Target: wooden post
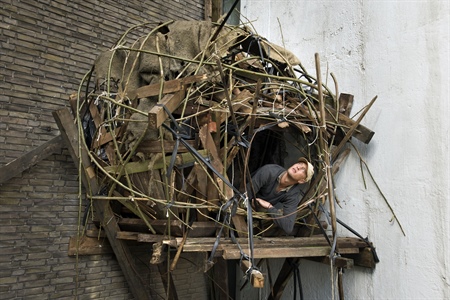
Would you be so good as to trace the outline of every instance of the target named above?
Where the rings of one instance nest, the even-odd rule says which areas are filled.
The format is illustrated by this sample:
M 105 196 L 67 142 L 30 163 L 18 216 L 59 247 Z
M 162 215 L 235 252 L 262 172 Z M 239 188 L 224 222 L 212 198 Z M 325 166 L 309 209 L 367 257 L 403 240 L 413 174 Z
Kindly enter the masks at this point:
M 159 263 L 157 265 L 161 278 L 163 284 L 166 292 L 166 300 L 177 300 L 178 298 L 175 286 L 173 281 L 172 274 L 167 272 L 168 268 L 165 265 L 165 263 Z M 152 298 L 147 298 L 150 299 Z
M 335 238 L 337 225 L 336 221 L 335 206 L 332 180 L 331 165 L 328 146 L 324 139 L 326 134 L 325 105 L 323 97 L 322 82 L 321 78 L 320 61 L 319 55 L 317 52 L 315 55 L 315 59 L 317 78 L 317 83 L 319 96 L 320 114 L 320 122 L 319 139 L 320 147 L 323 151 L 322 156 L 325 166 L 326 170 L 326 179 L 328 186 L 328 190 L 327 188 L 329 202 L 331 221 L 332 231 L 332 235 L 333 239 Z
M 124 275 L 127 281 L 132 294 L 137 299 L 150 299 L 150 296 L 146 289 L 141 288 L 146 285 L 140 279 L 134 270 L 138 270 L 135 265 L 134 258 L 131 254 L 125 241 L 116 239 L 116 235 L 120 230 L 112 210 L 108 201 L 93 200 L 94 209 L 97 214 L 106 233 L 110 244 L 113 250 Z M 78 156 L 79 148 L 78 131 L 75 125 L 68 109 L 66 108 L 53 112 L 53 115 L 61 133 L 62 138 L 68 148 L 74 162 L 78 168 L 80 158 L 84 172 L 81 175 L 86 191 L 94 195 L 98 193 L 100 188 L 97 181 L 94 170 L 90 162 L 86 148 L 82 146 L 81 157 Z

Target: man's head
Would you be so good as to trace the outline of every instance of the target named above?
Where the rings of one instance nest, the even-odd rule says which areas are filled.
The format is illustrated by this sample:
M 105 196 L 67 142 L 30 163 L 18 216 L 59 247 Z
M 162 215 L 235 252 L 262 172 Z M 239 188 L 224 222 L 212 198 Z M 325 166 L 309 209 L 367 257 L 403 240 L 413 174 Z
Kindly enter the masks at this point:
M 289 168 L 287 172 L 289 177 L 301 184 L 302 183 L 304 183 L 309 182 L 314 174 L 314 168 L 312 164 L 305 158 L 301 157 L 297 162 Z

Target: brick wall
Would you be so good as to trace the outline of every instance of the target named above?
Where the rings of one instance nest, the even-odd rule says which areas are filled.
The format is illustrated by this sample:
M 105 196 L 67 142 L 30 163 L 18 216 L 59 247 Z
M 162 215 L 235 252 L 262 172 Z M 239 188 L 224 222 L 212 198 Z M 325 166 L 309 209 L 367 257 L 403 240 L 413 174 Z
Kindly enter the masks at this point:
M 111 46 L 118 36 L 132 25 L 147 21 L 164 21 L 170 19 L 204 19 L 203 0 L 144 1 L 138 0 L 118 1 L 71 0 L 0 0 L 1 7 L 0 14 L 0 167 L 60 134 L 52 116 L 52 111 L 68 106 L 68 96 L 77 90 L 79 82 L 91 66 L 97 54 Z M 77 170 L 67 151 L 63 150 L 60 154 L 52 155 L 21 174 L 0 185 L 0 299 L 75 299 L 129 299 L 133 298 L 118 264 L 113 255 L 81 256 L 77 259 L 67 255 L 69 237 L 76 235 L 79 214 Z M 203 274 L 192 269 L 198 270 L 200 262 L 196 256 L 180 259 L 174 278 L 180 282 L 179 295 L 189 295 L 181 299 L 207 299 Z M 163 289 L 158 273 L 153 266 L 148 266 L 149 245 L 144 245 L 143 254 L 135 258 L 143 262 L 142 274 L 146 276 L 155 299 L 163 299 Z M 186 284 L 187 272 L 191 282 Z

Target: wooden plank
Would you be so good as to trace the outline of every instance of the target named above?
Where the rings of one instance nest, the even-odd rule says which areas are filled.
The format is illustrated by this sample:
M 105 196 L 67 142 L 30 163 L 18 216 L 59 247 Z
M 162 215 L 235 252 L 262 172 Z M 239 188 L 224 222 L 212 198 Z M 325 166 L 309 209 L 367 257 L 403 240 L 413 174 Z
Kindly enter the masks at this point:
M 292 271 L 293 269 L 293 265 L 297 265 L 299 263 L 300 259 L 298 258 L 294 259 L 290 258 L 286 258 L 279 272 L 275 282 L 272 287 L 272 291 L 268 297 L 267 299 L 270 300 L 281 299 L 282 295 L 287 284 L 292 277 L 293 273 Z
M 161 87 L 160 83 L 139 87 L 137 90 L 133 92 L 129 92 L 128 95 L 130 99 L 143 98 L 159 95 Z M 181 80 L 170 80 L 172 81 L 167 81 L 163 83 L 163 87 L 162 94 L 167 94 L 174 93 L 180 91 L 183 87 Z
M 354 98 L 354 96 L 350 94 L 342 93 L 339 96 L 339 112 L 347 117 L 350 117 L 350 114 L 352 109 Z
M 311 247 L 289 248 L 259 248 L 255 247 L 253 252 L 254 258 L 258 259 L 265 258 L 278 258 L 285 257 L 283 258 L 292 257 L 305 257 L 324 256 L 329 254 L 331 248 L 328 246 L 323 246 L 319 247 Z M 236 246 L 236 249 L 224 249 L 222 256 L 225 259 L 240 259 L 241 255 L 240 251 Z M 243 248 L 245 253 L 247 249 Z
M 116 237 L 117 239 L 128 240 L 132 240 L 137 241 L 139 233 L 137 232 L 120 231 L 116 233 Z
M 375 132 L 364 126 L 360 124 L 358 124 L 354 130 L 352 134 L 352 136 L 366 144 L 368 144 L 371 140 L 375 133 Z M 338 118 L 338 123 L 347 127 L 351 127 L 355 125 L 356 121 L 347 116 L 343 114 L 339 113 Z M 331 113 L 326 113 L 326 120 L 328 121 L 335 122 L 334 119 L 335 114 L 336 116 L 336 112 L 333 108 L 327 107 L 327 110 Z M 344 132 L 346 133 L 350 130 L 344 128 Z
M 148 227 L 142 219 L 138 218 L 122 218 L 118 223 L 122 229 L 121 233 L 117 235 L 118 238 L 131 239 L 137 240 L 140 236 L 143 240 L 140 242 L 145 242 L 146 237 L 145 235 L 148 231 Z M 198 237 L 211 236 L 215 236 L 216 226 L 216 222 L 193 222 L 189 231 L 188 239 L 197 239 Z M 154 228 L 157 234 L 164 234 L 167 227 L 167 220 L 160 220 L 158 219 L 149 221 L 150 225 Z M 183 232 L 183 226 L 181 222 L 177 220 L 171 220 L 171 235 L 177 237 L 182 236 Z M 151 238 L 149 238 L 149 242 L 153 242 Z M 124 234 L 123 231 L 129 232 Z M 98 221 L 94 221 L 94 223 L 98 223 Z M 144 235 L 137 235 L 141 233 Z M 134 233 L 135 235 L 131 234 Z
M 163 97 L 159 103 L 161 105 L 156 105 L 152 108 L 150 110 L 148 114 L 148 128 L 152 130 L 158 129 L 162 124 L 168 117 L 168 116 L 163 106 L 165 106 L 171 113 L 178 107 L 185 96 L 185 90 L 181 90 L 176 93 L 172 94 L 168 94 Z
M 211 184 L 206 172 L 199 164 L 195 164 L 192 170 L 196 179 L 194 187 L 196 192 L 196 203 L 200 203 L 208 200 L 207 195 L 208 190 L 216 189 Z M 199 221 L 208 221 L 208 212 L 207 208 L 198 208 L 197 219 Z
M 377 96 L 375 96 L 370 102 L 362 111 L 358 118 L 346 133 L 345 137 L 344 137 L 334 149 L 332 149 L 332 154 L 331 156 L 333 161 L 336 157 L 337 157 L 340 152 L 340 151 L 350 138 L 355 132 L 360 125 L 360 123 L 377 98 Z M 368 140 L 367 143 L 369 142 Z
M 171 160 L 171 156 L 166 156 L 165 159 L 166 164 L 165 166 L 163 158 L 158 159 L 155 163 L 152 163 L 151 160 L 140 161 L 134 162 L 130 162 L 125 165 L 125 169 L 128 174 L 132 174 L 144 172 L 151 170 L 161 169 L 168 166 Z M 183 153 L 178 155 L 175 161 L 175 165 L 178 166 L 193 163 L 196 161 L 194 157 L 191 153 Z M 104 168 L 108 173 L 114 174 L 118 174 L 119 170 L 123 166 L 108 166 Z M 198 151 L 203 157 L 207 158 L 207 150 L 200 150 Z
M 321 246 L 329 246 L 327 240 L 321 236 L 315 237 L 266 237 L 254 239 L 254 247 L 279 248 L 281 244 L 283 247 L 290 248 L 300 247 Z M 207 251 L 213 246 L 216 239 L 209 237 L 202 238 L 189 238 L 184 245 L 185 251 Z M 340 237 L 336 239 L 338 248 L 363 248 L 367 246 L 366 242 L 358 238 L 344 237 Z M 226 245 L 234 245 L 233 241 L 229 238 L 222 238 L 218 247 Z M 236 241 L 243 246 L 249 242 L 246 238 L 237 238 Z
M 376 265 L 372 251 L 370 247 L 365 247 L 359 254 L 355 255 L 350 255 L 351 258 L 353 258 L 355 265 L 368 268 L 374 269 Z
M 324 238 L 316 237 L 309 238 L 305 237 L 299 238 L 283 238 L 256 239 L 254 241 L 254 258 L 261 258 L 312 257 L 321 257 L 329 255 L 331 248 L 328 243 Z M 183 252 L 206 252 L 211 250 L 215 241 L 215 238 L 198 238 L 196 239 L 188 238 L 183 247 Z M 239 259 L 241 254 L 236 244 L 235 245 L 228 237 L 227 239 L 222 239 L 216 249 L 216 255 L 225 259 Z M 366 246 L 365 242 L 356 238 L 338 238 L 337 244 L 342 253 L 349 254 L 359 254 L 360 250 Z M 249 252 L 247 244 L 247 239 L 243 238 L 236 239 L 245 253 Z
M 134 297 L 139 300 L 150 299 L 150 296 L 147 290 L 142 288 L 145 284 L 134 270 L 137 270 L 134 258 L 124 241 L 116 239 L 116 234 L 120 231 L 116 221 L 116 217 L 110 206 L 109 201 L 103 201 L 93 200 L 93 204 L 96 215 L 98 216 L 107 235 L 110 244 Z M 82 152 L 81 157 L 78 157 L 79 145 L 78 134 L 78 130 L 75 125 L 68 109 L 65 108 L 52 113 L 61 132 L 61 136 L 69 151 L 76 166 L 78 167 L 80 158 L 84 171 L 81 175 L 85 189 L 93 195 L 97 194 L 100 190 L 95 173 L 91 165 L 87 151 L 85 147 L 81 147 Z
M 145 233 L 149 232 L 148 226 L 142 219 L 138 218 L 121 218 L 117 223 L 120 228 L 124 231 L 133 231 L 138 232 Z M 167 228 L 167 220 L 150 220 L 149 223 L 158 234 L 164 234 Z M 177 220 L 170 221 L 171 235 L 176 236 L 182 236 L 183 232 L 182 223 Z
M 152 243 L 156 243 L 167 244 L 171 246 L 176 246 L 176 240 L 175 238 L 167 239 L 167 235 L 161 234 L 148 234 L 136 232 L 119 231 L 121 232 L 118 232 L 116 237 L 119 239 L 127 240 L 131 240 L 139 242 Z
M 200 82 L 207 79 L 207 75 L 191 75 L 193 76 L 188 76 L 181 79 L 176 79 L 163 82 L 163 87 L 162 94 L 168 94 L 175 93 L 185 88 L 185 85 L 191 84 L 196 82 Z M 159 95 L 161 88 L 161 83 L 151 84 L 146 86 L 142 86 L 134 91 L 128 92 L 128 97 L 131 99 L 136 99 L 150 97 Z
M 20 174 L 24 171 L 46 158 L 55 153 L 61 153 L 62 147 L 62 142 L 61 135 L 58 135 L 40 146 L 13 160 L 0 168 L 0 184 L 1 184 L 16 176 Z

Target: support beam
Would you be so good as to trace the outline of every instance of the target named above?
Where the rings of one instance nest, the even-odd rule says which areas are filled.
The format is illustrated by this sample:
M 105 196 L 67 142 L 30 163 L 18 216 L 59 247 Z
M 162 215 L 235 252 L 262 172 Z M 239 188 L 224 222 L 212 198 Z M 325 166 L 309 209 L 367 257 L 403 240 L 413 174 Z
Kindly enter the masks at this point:
M 114 214 L 110 206 L 109 201 L 105 201 L 93 200 L 94 209 L 98 216 L 107 235 L 110 244 L 113 250 L 124 275 L 128 283 L 131 292 L 136 299 L 150 299 L 150 296 L 146 289 L 141 288 L 146 285 L 144 284 L 134 270 L 137 270 L 134 259 L 130 252 L 128 247 L 123 240 L 116 239 L 117 232 L 120 231 Z M 73 121 L 73 119 L 68 109 L 61 109 L 52 113 L 61 132 L 62 138 L 68 148 L 76 166 L 78 167 L 80 158 L 84 170 L 81 174 L 84 186 L 88 192 L 94 195 L 98 193 L 100 189 L 85 147 L 81 147 L 81 157 L 78 156 L 79 150 L 78 130 Z
M 40 146 L 17 158 L 0 168 L 0 184 L 4 183 L 15 176 L 20 174 L 24 171 L 46 158 L 55 153 L 61 153 L 62 148 L 61 139 L 61 135 L 58 135 Z
M 165 289 L 166 295 L 165 299 L 168 300 L 177 300 L 178 298 L 174 282 L 172 276 L 172 274 L 167 272 L 168 270 L 164 262 L 157 264 L 157 265 L 161 278 L 162 281 Z M 152 298 L 147 298 L 150 299 Z

